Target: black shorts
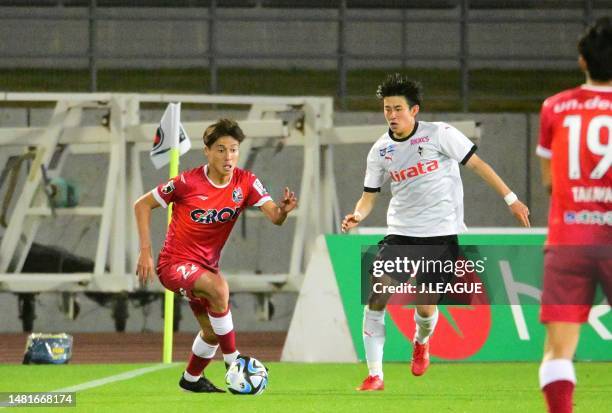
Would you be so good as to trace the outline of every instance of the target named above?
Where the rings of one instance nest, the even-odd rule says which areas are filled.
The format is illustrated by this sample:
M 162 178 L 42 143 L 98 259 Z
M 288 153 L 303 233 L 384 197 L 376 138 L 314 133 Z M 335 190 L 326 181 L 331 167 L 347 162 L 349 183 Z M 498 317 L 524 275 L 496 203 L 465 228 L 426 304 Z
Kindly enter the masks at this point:
M 383 273 L 400 283 L 408 282 L 415 277 L 417 284 L 430 283 L 447 283 L 454 277 L 454 271 L 448 268 L 453 268 L 459 254 L 458 235 L 452 235 L 429 237 L 415 237 L 391 234 L 386 236 L 378 244 L 378 252 L 370 269 L 370 275 L 374 276 Z M 396 265 L 384 267 L 380 263 L 391 262 Z M 392 267 L 393 271 L 387 271 Z

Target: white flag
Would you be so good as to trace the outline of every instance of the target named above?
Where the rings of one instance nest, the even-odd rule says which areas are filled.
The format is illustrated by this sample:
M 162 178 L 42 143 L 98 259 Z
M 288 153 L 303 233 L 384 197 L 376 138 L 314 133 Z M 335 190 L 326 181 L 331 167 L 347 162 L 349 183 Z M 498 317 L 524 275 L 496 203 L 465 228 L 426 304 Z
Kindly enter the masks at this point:
M 172 147 L 179 147 L 179 156 L 185 154 L 191 147 L 190 141 L 180 121 L 180 102 L 178 103 L 170 103 L 165 111 L 155 135 L 153 147 L 150 152 L 151 160 L 157 170 L 170 162 L 169 152 Z

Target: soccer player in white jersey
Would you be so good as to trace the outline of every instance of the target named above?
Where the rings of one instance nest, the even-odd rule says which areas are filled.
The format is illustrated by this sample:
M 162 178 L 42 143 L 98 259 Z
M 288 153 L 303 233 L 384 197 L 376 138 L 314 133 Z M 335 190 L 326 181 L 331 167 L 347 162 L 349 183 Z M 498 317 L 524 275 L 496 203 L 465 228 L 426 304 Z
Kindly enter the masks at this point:
M 455 128 L 443 122 L 423 122 L 416 119 L 421 103 L 421 89 L 419 84 L 398 74 L 389 75 L 378 88 L 377 95 L 383 102 L 384 115 L 390 129 L 374 143 L 368 155 L 363 194 L 356 204 L 354 212 L 346 215 L 341 228 L 345 232 L 358 225 L 370 214 L 383 184 L 390 179 L 392 196 L 387 213 L 387 234 L 380 244 L 379 254 L 388 246 L 440 245 L 452 248 L 458 244 L 457 234 L 466 228 L 463 222 L 463 192 L 459 169 L 459 164 L 465 165 L 476 173 L 504 199 L 510 211 L 522 226 L 529 227 L 529 210 L 517 197 L 488 164 L 475 155 L 476 147 L 470 140 Z M 371 293 L 364 311 L 363 338 L 369 374 L 358 390 L 367 391 L 384 389 L 382 362 L 385 337 L 385 308 L 391 295 Z M 434 301 L 417 301 L 415 316 L 416 328 L 411 366 L 412 374 L 417 376 L 423 375 L 429 366 L 429 339 L 435 328 L 438 318 L 437 304 L 439 297 Z

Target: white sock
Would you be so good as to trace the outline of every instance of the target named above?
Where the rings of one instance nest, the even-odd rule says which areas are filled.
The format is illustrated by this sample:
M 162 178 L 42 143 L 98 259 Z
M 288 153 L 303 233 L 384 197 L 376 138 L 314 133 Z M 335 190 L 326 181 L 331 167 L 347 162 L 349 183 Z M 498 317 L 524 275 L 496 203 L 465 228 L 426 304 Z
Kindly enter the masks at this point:
M 543 361 L 539 369 L 539 377 L 540 389 L 551 383 L 557 381 L 569 381 L 575 384 L 576 382 L 576 378 L 573 364 L 571 360 L 567 359 L 555 359 L 551 360 Z
M 370 376 L 379 376 L 382 381 L 383 375 L 382 364 L 385 339 L 385 310 L 379 311 L 371 311 L 367 305 L 364 309 L 363 326 L 363 338 L 367 363 Z
M 228 364 L 228 365 L 232 363 L 237 357 L 240 353 L 237 351 L 233 352 L 235 353 L 227 354 L 223 354 L 224 362 Z
M 197 356 L 201 358 L 213 358 L 219 346 L 218 344 L 212 345 L 204 341 L 198 333 L 192 345 L 192 353 Z
M 438 310 L 437 307 L 433 315 L 429 317 L 423 317 L 419 315 L 417 311 L 415 311 L 414 319 L 416 323 L 415 340 L 420 344 L 424 344 L 428 341 L 430 336 L 432 335 L 438 320 Z
M 226 314 L 220 317 L 215 317 L 209 314 L 208 316 L 214 333 L 219 336 L 219 335 L 223 335 L 227 334 L 233 330 L 234 326 L 233 327 L 232 313 L 228 310 Z
M 186 371 L 184 371 L 183 376 L 185 379 L 186 380 L 190 382 L 197 382 L 201 376 L 194 376 L 190 374 Z

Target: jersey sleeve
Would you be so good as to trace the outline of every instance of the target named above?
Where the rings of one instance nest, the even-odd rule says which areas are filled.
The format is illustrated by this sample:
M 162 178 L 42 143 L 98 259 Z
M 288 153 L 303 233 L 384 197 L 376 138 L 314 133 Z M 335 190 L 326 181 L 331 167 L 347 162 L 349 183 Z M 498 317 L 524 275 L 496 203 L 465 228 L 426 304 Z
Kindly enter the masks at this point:
M 246 205 L 249 206 L 259 207 L 269 201 L 272 201 L 272 199 L 268 192 L 266 188 L 258 177 L 253 174 L 249 174 L 248 189 L 248 195 L 246 201 Z
M 472 142 L 462 133 L 454 127 L 445 123 L 441 123 L 441 128 L 439 132 L 439 139 L 440 149 L 442 153 L 450 158 L 455 160 L 463 165 L 467 163 L 470 158 L 477 150 L 477 146 Z
M 372 147 L 367 157 L 367 162 L 364 183 L 364 192 L 380 192 L 380 189 L 384 183 L 385 173 L 380 154 L 376 144 L 372 146 Z
M 543 102 L 540 114 L 540 129 L 539 140 L 538 145 L 536 149 L 536 155 L 548 159 L 552 158 L 552 153 L 551 149 L 552 139 L 553 134 L 552 131 L 552 121 L 551 104 L 549 98 Z
M 156 200 L 163 208 L 167 208 L 171 202 L 177 202 L 181 197 L 184 192 L 187 185 L 185 175 L 181 174 L 174 178 L 173 178 L 166 183 L 159 185 L 150 192 Z

